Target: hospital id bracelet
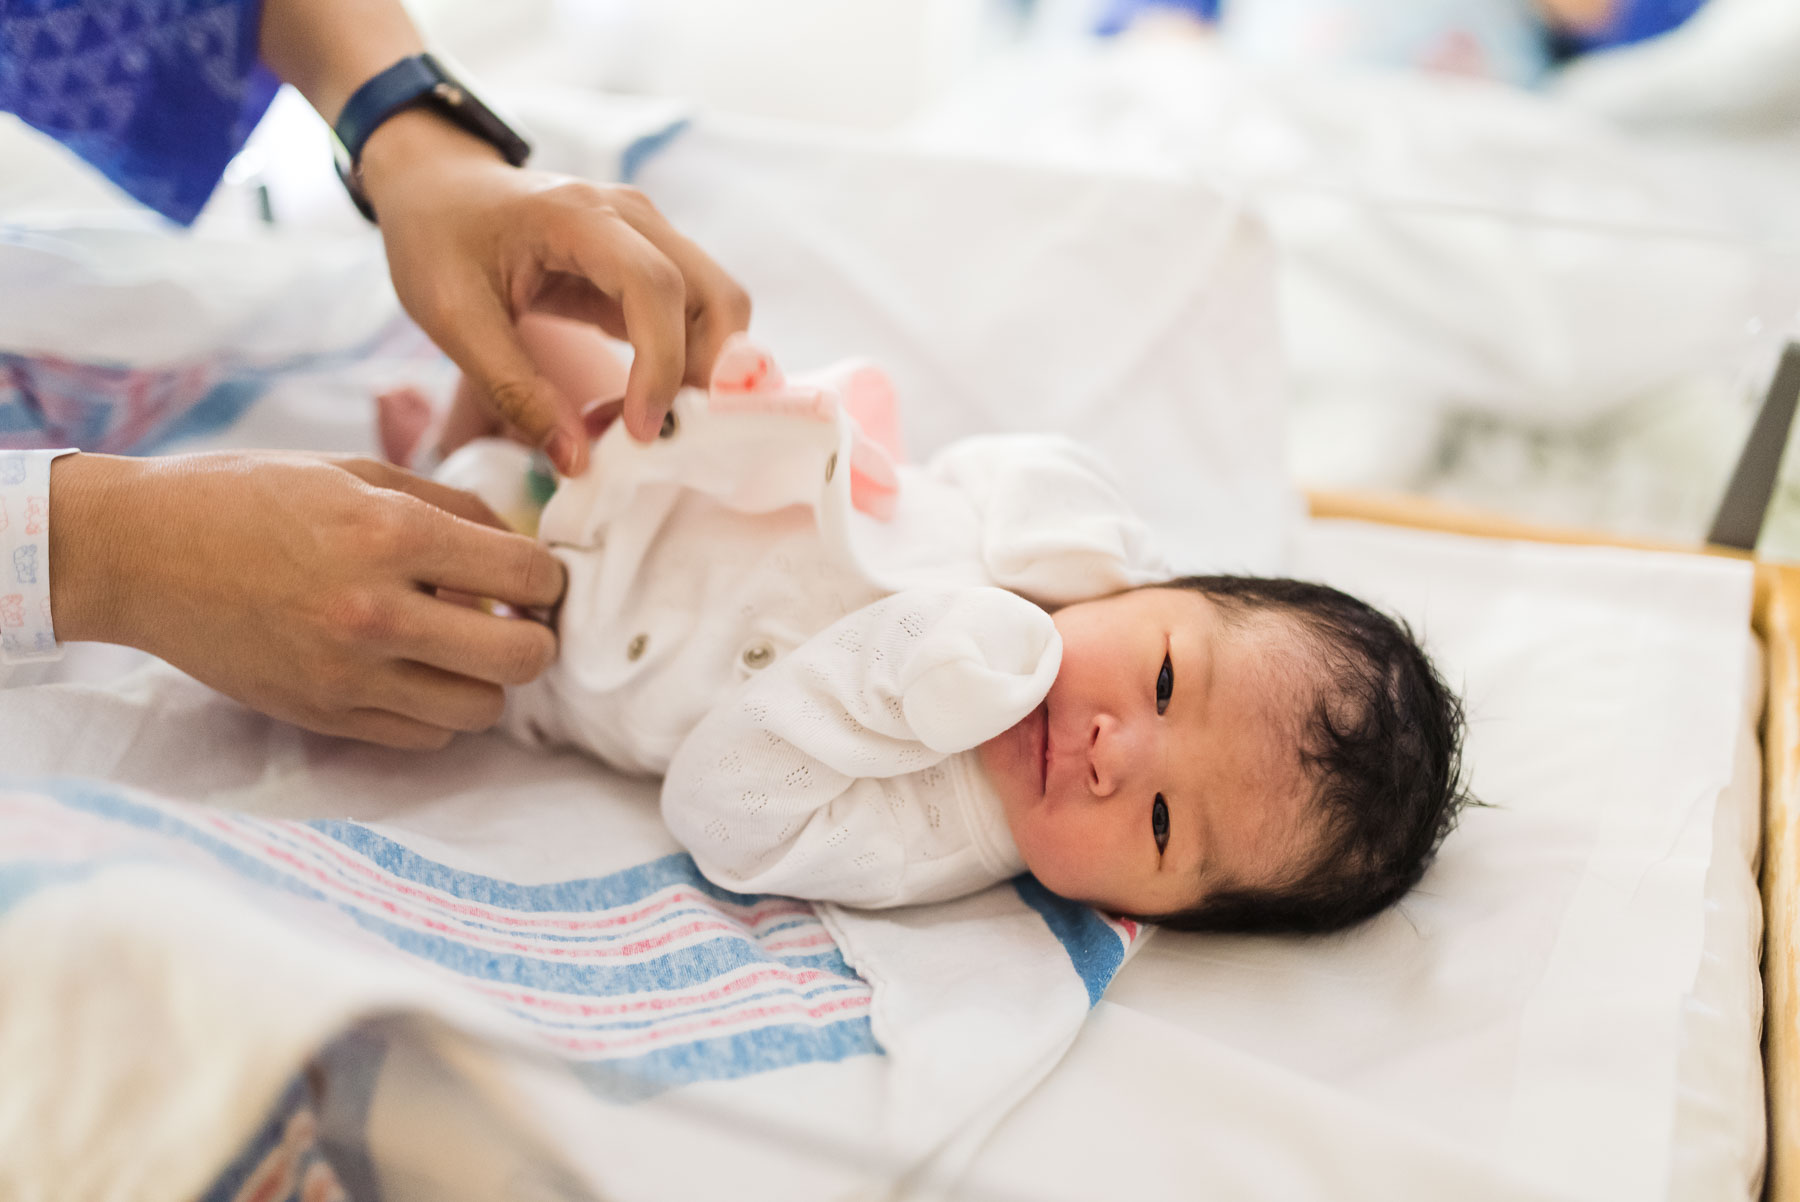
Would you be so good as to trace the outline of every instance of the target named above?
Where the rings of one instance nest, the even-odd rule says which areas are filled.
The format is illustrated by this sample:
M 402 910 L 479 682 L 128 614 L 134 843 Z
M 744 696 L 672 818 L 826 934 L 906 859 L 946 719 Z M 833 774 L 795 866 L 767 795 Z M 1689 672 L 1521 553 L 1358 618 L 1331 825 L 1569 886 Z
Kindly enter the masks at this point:
M 70 449 L 0 451 L 0 663 L 13 664 L 59 658 L 63 650 L 54 635 L 49 593 L 49 496 L 51 465 L 56 458 L 74 451 Z
M 346 102 L 334 127 L 337 171 L 357 209 L 372 223 L 378 219 L 361 185 L 361 154 L 368 139 L 379 126 L 401 111 L 424 105 L 497 148 L 509 165 L 522 166 L 531 153 L 531 145 L 429 54 L 419 54 L 402 59 L 362 84 Z

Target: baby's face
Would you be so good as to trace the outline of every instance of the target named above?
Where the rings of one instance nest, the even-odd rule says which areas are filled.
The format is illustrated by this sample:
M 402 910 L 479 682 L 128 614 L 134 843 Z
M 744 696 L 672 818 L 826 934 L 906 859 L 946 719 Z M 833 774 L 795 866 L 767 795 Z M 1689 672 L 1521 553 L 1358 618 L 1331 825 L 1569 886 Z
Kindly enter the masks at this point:
M 1186 589 L 1148 588 L 1066 607 L 1052 615 L 1064 645 L 1060 669 L 1044 704 L 1017 725 L 979 747 L 980 760 L 1002 799 L 1006 817 L 1024 863 L 1046 888 L 1060 895 L 1124 913 L 1158 916 L 1189 908 L 1214 889 L 1278 884 L 1314 847 L 1310 784 L 1300 763 L 1299 745 L 1311 704 L 1307 661 L 1288 619 L 1257 614 L 1233 624 L 1206 595 Z

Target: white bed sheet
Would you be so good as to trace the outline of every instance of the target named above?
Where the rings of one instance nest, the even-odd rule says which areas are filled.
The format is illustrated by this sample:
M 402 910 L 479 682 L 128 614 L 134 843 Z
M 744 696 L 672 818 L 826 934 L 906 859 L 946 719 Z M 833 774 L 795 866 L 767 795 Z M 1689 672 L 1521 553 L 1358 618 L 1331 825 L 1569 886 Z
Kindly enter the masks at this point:
M 1513 545 L 1331 523 L 1302 534 L 1294 569 L 1364 590 L 1417 621 L 1471 706 L 1471 784 L 1494 808 L 1471 813 L 1419 890 L 1392 913 L 1341 937 L 1295 940 L 1157 934 L 1119 975 L 1064 1061 L 997 1129 L 961 1189 L 968 1198 L 1181 1200 L 1199 1195 L 1249 1199 L 1716 1200 L 1755 1197 L 1763 1153 L 1755 838 L 1760 794 L 1760 673 L 1746 625 L 1749 580 L 1742 564 L 1630 552 Z M 58 692 L 12 716 L 33 773 L 81 766 L 123 783 L 274 816 L 369 819 L 430 856 L 530 882 L 590 872 L 594 855 L 575 837 L 546 846 L 535 831 L 568 828 L 568 797 L 642 816 L 644 841 L 658 842 L 651 790 L 570 757 L 539 757 L 493 738 L 467 739 L 427 761 L 297 734 L 157 672 L 95 695 Z M 855 1135 L 789 1130 L 778 1120 L 762 1124 L 771 1180 L 812 1181 L 867 1153 Z M 709 1142 L 742 1118 L 687 1105 L 632 1115 L 641 1142 L 665 1139 L 667 1126 L 700 1123 Z M 616 1132 L 590 1145 L 627 1158 L 633 1141 Z M 66 669 L 106 677 L 112 668 L 84 655 Z M 82 715 L 78 733 L 56 710 Z
M 1760 684 L 1747 624 L 1748 573 L 1743 565 L 1638 553 L 1496 543 L 1341 523 L 1315 523 L 1299 540 L 1294 570 L 1370 594 L 1417 623 L 1469 703 L 1471 784 L 1494 807 L 1469 813 L 1418 891 L 1393 912 L 1342 936 L 1310 941 L 1158 934 L 1114 983 L 1061 1068 L 1001 1128 L 977 1166 L 977 1183 L 1011 1195 L 1047 1198 L 1718 1199 L 1755 1197 L 1763 1157 L 1757 900 L 1753 865 L 1760 796 Z

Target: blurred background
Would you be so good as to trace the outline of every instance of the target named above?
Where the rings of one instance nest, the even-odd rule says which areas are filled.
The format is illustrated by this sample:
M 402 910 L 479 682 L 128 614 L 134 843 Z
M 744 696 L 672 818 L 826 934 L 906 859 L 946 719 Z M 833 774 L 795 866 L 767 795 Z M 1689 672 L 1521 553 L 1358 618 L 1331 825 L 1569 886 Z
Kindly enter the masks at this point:
M 1206 184 L 1243 203 L 1267 228 L 1275 253 L 1286 385 L 1289 469 L 1301 485 L 1410 492 L 1532 519 L 1693 542 L 1703 537 L 1783 344 L 1800 333 L 1800 3 L 1787 0 L 655 0 L 412 0 L 430 38 L 538 137 L 541 162 L 596 167 L 558 148 L 610 138 L 627 151 L 618 173 L 694 120 L 810 141 Z M 197 227 L 201 237 L 304 230 L 369 241 L 331 173 L 328 132 L 296 95 L 279 99 Z M 0 218 L 31 229 L 60 221 L 149 221 L 61 149 L 0 117 Z M 1800 557 L 1800 471 L 1787 467 L 1762 548 Z M 0 319 L 0 351 L 23 337 Z

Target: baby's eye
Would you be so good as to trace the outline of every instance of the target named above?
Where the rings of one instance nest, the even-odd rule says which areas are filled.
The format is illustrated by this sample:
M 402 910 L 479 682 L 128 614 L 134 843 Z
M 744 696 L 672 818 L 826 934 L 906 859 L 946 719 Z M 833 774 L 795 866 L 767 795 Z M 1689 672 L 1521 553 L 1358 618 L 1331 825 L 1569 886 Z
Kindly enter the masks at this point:
M 1159 715 L 1165 712 L 1172 695 L 1173 673 L 1171 660 L 1166 653 L 1157 679 L 1156 688 L 1156 708 Z
M 1167 806 L 1162 795 L 1156 794 L 1152 809 L 1152 829 L 1159 855 L 1166 850 L 1169 834 L 1169 818 Z

